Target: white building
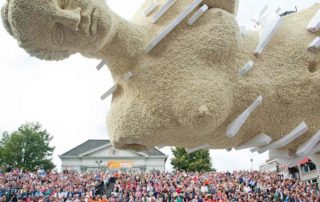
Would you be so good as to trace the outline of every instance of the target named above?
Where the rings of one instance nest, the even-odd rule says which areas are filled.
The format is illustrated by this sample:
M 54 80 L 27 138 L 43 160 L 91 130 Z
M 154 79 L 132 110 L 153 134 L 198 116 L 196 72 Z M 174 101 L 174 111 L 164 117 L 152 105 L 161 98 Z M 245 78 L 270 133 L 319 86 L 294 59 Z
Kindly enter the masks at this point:
M 259 171 L 264 172 L 271 172 L 278 173 L 279 171 L 279 164 L 276 160 L 272 159 L 270 159 L 266 161 L 267 162 L 261 165 L 260 166 Z
M 313 154 L 312 156 L 303 158 L 304 159 L 299 160 L 296 164 L 288 165 L 279 163 L 277 159 L 270 159 L 266 161 L 266 163 L 260 166 L 260 171 L 277 173 L 281 175 L 285 178 L 295 178 L 311 184 L 318 184 L 319 187 L 320 177 L 320 155 L 318 154 Z
M 276 173 L 280 175 L 284 178 L 299 178 L 291 175 L 290 177 L 289 167 L 283 164 L 279 163 L 277 159 L 268 159 L 264 164 L 260 165 L 259 171 L 261 172 L 265 172 Z M 292 172 L 291 174 L 293 174 Z
M 154 170 L 165 171 L 165 163 L 167 159 L 166 155 L 156 148 L 141 152 L 130 151 L 126 150 L 118 150 L 114 148 L 111 144 L 109 140 L 87 140 L 87 141 L 79 145 L 63 154 L 59 156 L 62 162 L 62 170 L 68 169 L 71 170 L 75 170 L 79 172 L 83 172 L 100 169 L 103 170 L 109 169 L 110 164 L 119 165 L 118 170 L 149 171 Z

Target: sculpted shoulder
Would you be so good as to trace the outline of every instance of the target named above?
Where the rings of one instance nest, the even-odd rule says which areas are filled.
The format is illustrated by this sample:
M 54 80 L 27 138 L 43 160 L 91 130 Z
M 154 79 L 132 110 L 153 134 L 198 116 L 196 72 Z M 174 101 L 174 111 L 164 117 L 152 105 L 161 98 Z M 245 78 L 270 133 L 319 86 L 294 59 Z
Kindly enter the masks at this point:
M 152 55 L 166 55 L 166 53 L 175 54 L 187 54 L 180 51 L 190 51 L 202 59 L 205 58 L 212 61 L 212 58 L 221 58 L 221 56 L 229 56 L 234 55 L 238 49 L 239 36 L 240 37 L 238 25 L 233 14 L 226 10 L 221 9 L 218 7 L 210 8 L 191 26 L 187 24 L 188 19 L 201 7 L 198 7 L 189 15 L 172 31 L 166 37 L 152 52 Z M 147 27 L 149 35 L 149 41 L 163 31 L 192 1 L 188 0 L 189 1 L 176 1 L 174 5 L 155 23 L 152 22 L 152 19 L 166 2 L 167 1 L 159 1 L 159 6 L 150 15 L 146 16 L 145 11 L 150 5 L 151 0 L 146 2 L 133 18 L 133 23 L 142 24 Z M 219 2 L 217 1 L 203 1 L 203 4 L 207 3 L 212 6 L 217 6 Z M 232 8 L 236 8 L 237 3 L 233 1 Z M 227 7 L 222 5 L 219 7 Z

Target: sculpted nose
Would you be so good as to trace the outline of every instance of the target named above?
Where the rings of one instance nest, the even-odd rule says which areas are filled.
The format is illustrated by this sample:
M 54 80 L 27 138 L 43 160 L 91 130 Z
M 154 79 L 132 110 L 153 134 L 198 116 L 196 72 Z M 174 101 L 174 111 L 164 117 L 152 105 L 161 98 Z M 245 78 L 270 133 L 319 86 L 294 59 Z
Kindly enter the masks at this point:
M 81 9 L 79 8 L 74 8 L 76 9 L 68 10 L 59 10 L 54 17 L 55 17 L 55 21 L 62 24 L 67 27 L 75 31 L 78 31 L 79 29 L 79 25 L 81 20 L 81 16 L 80 13 Z

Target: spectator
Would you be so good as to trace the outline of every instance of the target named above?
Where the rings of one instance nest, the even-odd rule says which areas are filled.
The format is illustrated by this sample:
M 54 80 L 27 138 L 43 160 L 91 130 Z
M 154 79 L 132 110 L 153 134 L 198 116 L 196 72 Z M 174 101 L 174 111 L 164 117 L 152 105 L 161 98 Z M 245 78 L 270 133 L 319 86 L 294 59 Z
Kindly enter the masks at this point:
M 118 172 L 115 174 L 99 172 L 80 174 L 76 172 L 69 171 L 65 171 L 61 173 L 53 172 L 42 174 L 30 172 L 24 172 L 12 168 L 9 172 L 3 172 L 0 176 L 0 201 L 16 201 L 71 202 L 166 202 L 227 202 L 245 201 L 254 202 L 267 201 L 306 202 L 319 201 L 320 197 L 319 191 L 316 185 L 307 184 L 295 179 L 285 179 L 275 174 L 269 173 L 263 173 L 255 171 L 250 172 L 246 171 L 224 172 L 193 173 L 179 172 L 168 173 L 155 172 L 140 174 Z M 106 199 L 106 188 L 111 189 Z

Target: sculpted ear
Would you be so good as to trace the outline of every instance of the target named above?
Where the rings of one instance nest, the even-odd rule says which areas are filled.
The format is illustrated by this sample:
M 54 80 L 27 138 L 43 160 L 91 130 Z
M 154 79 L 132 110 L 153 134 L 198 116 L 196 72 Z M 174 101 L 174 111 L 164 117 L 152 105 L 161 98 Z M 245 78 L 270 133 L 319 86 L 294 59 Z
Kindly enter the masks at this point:
M 209 8 L 219 8 L 227 11 L 231 13 L 236 15 L 237 14 L 238 4 L 238 0 L 203 0 L 203 3 L 207 4 Z
M 7 0 L 7 2 L 5 3 L 1 9 L 0 13 L 1 11 L 1 14 L 2 22 L 5 28 L 10 35 L 14 36 L 12 31 L 11 26 L 9 22 L 8 12 L 9 0 Z

